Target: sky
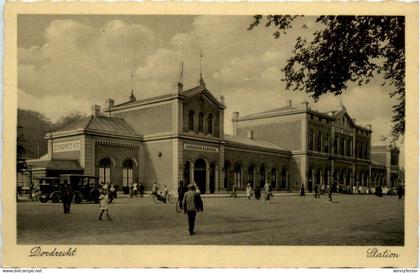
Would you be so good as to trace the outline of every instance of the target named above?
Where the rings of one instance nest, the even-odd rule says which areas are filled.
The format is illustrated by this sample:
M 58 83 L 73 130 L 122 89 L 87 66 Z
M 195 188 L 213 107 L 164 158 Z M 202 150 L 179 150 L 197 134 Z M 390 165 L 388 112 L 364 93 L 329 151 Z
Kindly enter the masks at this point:
M 290 98 L 297 107 L 304 101 L 309 101 L 312 108 L 322 112 L 337 109 L 341 100 L 356 123 L 363 126 L 372 124 L 372 143 L 378 143 L 381 135 L 390 135 L 392 108 L 396 100 L 389 97 L 390 87 L 382 85 L 383 79 L 379 77 L 362 87 L 351 84 L 341 97 L 326 94 L 316 103 L 302 91 L 286 91 L 281 69 L 291 55 L 297 36 L 311 38 L 313 31 L 321 29 L 312 17 L 298 18 L 291 29 L 277 40 L 272 37 L 273 30 L 262 25 L 251 31 L 246 30 L 253 21 L 252 16 L 213 16 L 99 15 L 18 15 L 18 104 L 20 108 L 37 111 L 54 121 L 73 112 L 89 113 L 92 105 L 97 104 L 104 108 L 105 99 L 112 98 L 116 104 L 127 101 L 131 91 L 131 73 L 134 73 L 134 93 L 138 100 L 169 93 L 175 90 L 179 78 L 180 62 L 184 61 L 184 89 L 197 86 L 199 80 L 201 51 L 202 72 L 207 88 L 217 97 L 224 95 L 227 108 L 225 112 L 225 132 L 232 133 L 231 118 L 233 112 L 238 111 L 242 115 L 263 111 L 284 106 Z

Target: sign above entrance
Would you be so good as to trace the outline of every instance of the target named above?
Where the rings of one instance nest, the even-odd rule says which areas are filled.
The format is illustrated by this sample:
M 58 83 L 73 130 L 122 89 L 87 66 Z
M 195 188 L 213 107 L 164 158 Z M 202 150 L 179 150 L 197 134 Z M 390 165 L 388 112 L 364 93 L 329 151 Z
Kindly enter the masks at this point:
M 53 152 L 61 152 L 76 151 L 80 150 L 80 140 L 75 140 L 77 141 L 73 141 L 54 143 L 53 146 Z
M 204 152 L 217 153 L 219 152 L 219 149 L 215 147 L 207 146 L 198 145 L 190 144 L 184 144 L 184 149 L 187 150 L 191 150 Z

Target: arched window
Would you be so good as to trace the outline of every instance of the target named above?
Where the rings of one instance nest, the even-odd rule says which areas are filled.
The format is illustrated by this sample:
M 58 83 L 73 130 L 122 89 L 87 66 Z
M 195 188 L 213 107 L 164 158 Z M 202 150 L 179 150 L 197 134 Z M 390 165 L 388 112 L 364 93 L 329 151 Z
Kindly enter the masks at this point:
M 251 185 L 251 187 L 254 187 L 254 166 L 252 165 L 251 164 L 248 168 L 248 181 Z
M 188 130 L 193 131 L 194 131 L 194 119 L 195 115 L 194 111 L 189 111 L 188 116 Z
M 353 156 L 352 149 L 353 151 L 353 145 L 352 140 L 349 140 L 349 146 L 348 144 L 349 149 L 348 154 L 349 156 Z
M 207 120 L 207 133 L 209 134 L 213 134 L 213 115 L 211 114 L 209 114 Z
M 130 160 L 125 160 L 123 163 L 123 187 L 129 187 L 133 182 L 133 162 Z
M 240 164 L 236 164 L 234 168 L 234 179 L 235 185 L 236 185 L 238 189 L 242 189 L 242 180 L 241 173 L 242 175 L 241 166 Z
M 201 113 L 199 115 L 198 128 L 199 126 L 198 131 L 202 133 L 204 132 L 204 115 L 205 114 Z
M 314 134 L 312 129 L 311 128 L 309 135 L 309 150 L 313 150 L 314 149 L 313 145 L 314 147 L 313 142 L 313 136 Z
M 110 171 L 111 167 L 111 163 L 110 159 L 106 158 L 105 158 L 101 160 L 99 164 L 99 182 L 102 183 L 110 183 L 110 175 L 111 175 Z
M 276 168 L 272 168 L 271 175 L 271 185 L 272 189 L 276 190 L 274 189 L 276 189 L 277 179 L 276 180 L 277 176 L 277 173 Z
M 340 141 L 340 153 L 341 155 L 345 155 L 345 140 L 343 137 Z

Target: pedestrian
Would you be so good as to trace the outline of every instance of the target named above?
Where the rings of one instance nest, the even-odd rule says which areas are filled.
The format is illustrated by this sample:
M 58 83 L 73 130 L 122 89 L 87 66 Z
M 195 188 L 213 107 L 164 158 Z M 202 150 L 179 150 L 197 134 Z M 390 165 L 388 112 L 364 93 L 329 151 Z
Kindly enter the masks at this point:
M 154 181 L 152 187 L 152 195 L 158 195 L 159 186 L 158 186 L 156 181 Z
M 100 211 L 99 220 L 103 220 L 102 217 L 103 213 L 106 212 L 107 218 L 108 220 L 112 220 L 109 214 L 109 208 L 108 203 L 109 205 L 108 196 L 108 192 L 104 187 L 101 191 L 99 198 Z
M 315 190 L 314 188 L 315 192 L 315 198 L 318 198 L 318 193 L 319 195 L 318 189 L 319 191 L 319 186 L 317 183 L 315 186 Z
M 333 201 L 332 196 L 333 191 L 333 187 L 331 185 L 329 192 L 329 201 L 332 202 Z
M 322 189 L 321 184 L 319 184 L 318 187 L 318 198 L 320 198 L 322 192 L 321 187 Z
M 397 190 L 398 199 L 401 200 L 403 199 L 403 192 L 404 192 L 403 188 L 401 184 L 399 184 Z
M 64 214 L 70 214 L 70 207 L 72 199 L 72 193 L 71 186 L 66 183 L 64 183 L 61 189 L 62 200 L 63 204 Z
M 236 199 L 237 195 L 237 187 L 235 183 L 232 188 L 231 196 L 235 197 Z
M 300 196 L 302 196 L 300 197 L 305 196 L 305 191 L 304 184 L 301 185 Z
M 257 185 L 256 184 L 254 191 L 255 196 L 256 200 L 259 200 L 261 196 L 261 190 L 259 186 Z
M 140 183 L 139 188 L 140 197 L 143 198 L 145 188 L 144 187 L 143 183 Z
M 166 202 L 168 195 L 168 191 L 166 185 L 165 186 L 164 184 L 163 189 L 161 193 L 161 195 L 163 202 L 163 203 L 167 203 Z
M 271 188 L 271 184 L 267 181 L 264 186 L 264 189 L 263 187 L 265 197 L 264 200 L 270 200 L 271 198 L 272 191 Z
M 184 214 L 188 214 L 189 234 L 191 235 L 195 234 L 194 233 L 195 220 L 197 212 L 203 211 L 203 203 L 200 194 L 196 192 L 195 186 L 193 184 L 189 184 L 191 185 L 188 185 L 188 192 L 185 193 L 183 200 L 183 204 Z
M 114 184 L 111 184 L 109 188 L 109 203 L 111 203 L 116 196 L 116 190 Z
M 248 182 L 247 186 L 246 187 L 246 194 L 249 200 L 251 199 L 252 193 L 251 183 Z
M 183 181 L 180 181 L 179 184 L 177 191 L 178 192 L 178 196 L 179 208 L 182 209 L 183 207 L 183 201 L 184 195 L 187 189 L 186 188 L 184 185 Z

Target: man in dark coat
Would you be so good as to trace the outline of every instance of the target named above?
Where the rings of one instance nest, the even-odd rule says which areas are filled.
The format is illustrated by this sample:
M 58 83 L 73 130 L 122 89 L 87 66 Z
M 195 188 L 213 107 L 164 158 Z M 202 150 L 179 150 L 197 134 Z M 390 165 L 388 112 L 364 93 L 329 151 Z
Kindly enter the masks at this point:
M 189 184 L 191 185 L 188 185 L 188 192 L 185 193 L 183 199 L 183 205 L 184 213 L 188 215 L 189 230 L 189 234 L 193 236 L 194 232 L 195 220 L 197 212 L 203 211 L 203 203 L 200 194 L 195 190 L 195 186 L 193 184 Z
M 70 213 L 70 207 L 72 199 L 72 193 L 71 186 L 66 183 L 62 186 L 61 192 L 62 196 L 63 207 L 65 215 Z

